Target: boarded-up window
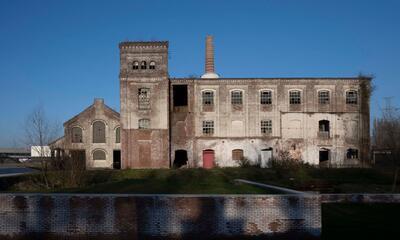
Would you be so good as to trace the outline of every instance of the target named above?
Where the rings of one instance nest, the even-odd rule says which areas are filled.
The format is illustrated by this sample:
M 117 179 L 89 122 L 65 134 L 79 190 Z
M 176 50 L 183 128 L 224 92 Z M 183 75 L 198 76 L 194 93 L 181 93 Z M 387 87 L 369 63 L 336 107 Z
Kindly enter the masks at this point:
M 142 110 L 150 109 L 150 89 L 148 88 L 139 88 L 138 91 L 138 107 L 141 111 Z
M 79 127 L 73 127 L 71 130 L 72 143 L 81 143 L 83 142 L 82 129 Z
M 260 96 L 260 104 L 265 105 L 272 104 L 272 92 L 268 90 L 264 90 L 266 91 L 261 91 Z
M 238 161 L 243 160 L 243 150 L 241 149 L 235 149 L 233 150 L 232 151 L 232 158 L 233 160 L 237 160 Z
M 233 121 L 232 120 L 231 126 L 232 124 L 231 131 L 231 136 L 238 137 L 244 137 L 245 135 L 244 126 L 243 121 L 237 120 Z
M 139 119 L 138 126 L 139 129 L 149 129 L 150 127 L 150 120 L 148 119 Z
M 115 131 L 115 141 L 116 143 L 120 143 L 120 127 L 117 127 Z
M 93 153 L 93 160 L 106 160 L 106 154 L 104 150 L 95 150 Z
M 93 123 L 93 143 L 104 143 L 106 142 L 105 129 L 105 124 L 101 121 L 97 121 Z

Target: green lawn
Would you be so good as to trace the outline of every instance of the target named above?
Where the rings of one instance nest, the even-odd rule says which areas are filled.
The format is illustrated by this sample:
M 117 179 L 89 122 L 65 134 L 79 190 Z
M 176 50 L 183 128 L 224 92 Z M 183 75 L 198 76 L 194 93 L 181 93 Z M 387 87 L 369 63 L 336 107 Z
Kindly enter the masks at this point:
M 171 169 L 101 170 L 87 171 L 81 187 L 69 188 L 61 184 L 50 191 L 61 192 L 116 193 L 153 193 L 180 194 L 184 193 L 193 194 L 259 194 L 272 193 L 258 187 L 254 187 L 246 184 L 238 184 L 233 181 L 239 178 L 306 191 L 318 191 L 330 193 L 349 193 L 356 192 L 379 193 L 390 192 L 392 181 L 392 173 L 373 169 L 319 169 L 301 166 L 295 169 L 264 169 L 251 167 L 247 168 L 217 168 L 210 170 L 200 169 Z M 49 191 L 37 187 L 32 180 L 33 176 L 21 176 L 12 178 L 0 178 L 0 191 L 25 191 L 32 192 Z M 60 178 L 58 172 L 52 172 L 53 176 Z

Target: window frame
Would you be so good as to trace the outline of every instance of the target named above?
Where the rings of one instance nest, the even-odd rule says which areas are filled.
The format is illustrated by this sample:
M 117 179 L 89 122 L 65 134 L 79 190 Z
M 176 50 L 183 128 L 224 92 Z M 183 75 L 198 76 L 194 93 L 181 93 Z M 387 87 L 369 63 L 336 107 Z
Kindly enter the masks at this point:
M 298 89 L 292 89 L 288 91 L 289 99 L 289 104 L 292 105 L 301 105 L 302 103 L 302 91 Z M 291 96 L 294 94 L 297 93 L 300 95 L 298 96 Z
M 150 61 L 149 65 L 149 69 L 154 70 L 155 70 L 156 66 L 156 65 L 155 61 Z
M 260 90 L 260 104 L 264 106 L 267 105 L 272 105 L 272 97 L 273 95 L 272 90 L 267 89 L 264 89 Z M 264 96 L 265 93 L 267 93 L 270 95 L 268 96 Z
M 345 95 L 345 101 L 347 105 L 357 105 L 358 103 L 358 90 L 354 89 L 348 89 L 350 90 L 346 90 Z M 349 96 L 350 93 L 355 93 L 355 96 Z
M 139 70 L 139 61 L 134 61 L 132 64 L 132 69 L 135 70 Z
M 238 89 L 234 89 L 230 91 L 231 105 L 243 105 L 243 102 L 244 90 Z M 240 94 L 237 96 L 235 96 L 235 94 Z
M 149 118 L 142 118 L 138 120 L 138 129 L 142 129 L 140 130 L 146 129 L 150 129 L 151 127 L 151 123 Z
M 318 98 L 318 104 L 321 105 L 326 105 L 330 104 L 331 94 L 331 92 L 330 91 L 325 89 L 320 89 L 322 90 L 318 90 L 317 94 Z M 327 93 L 327 96 L 323 96 L 320 94 L 324 94 Z
M 138 88 L 137 96 L 138 100 L 138 109 L 141 110 L 147 110 L 151 109 L 151 89 L 148 87 L 142 87 Z M 144 93 L 146 93 L 145 95 L 144 97 Z
M 215 129 L 215 125 L 213 120 L 203 120 L 202 123 L 202 134 L 206 136 L 210 136 L 214 135 Z
M 106 161 L 107 159 L 107 152 L 103 149 L 94 149 L 92 153 L 92 160 L 95 161 Z M 104 159 L 95 159 L 95 153 L 97 152 L 103 152 L 104 154 Z
M 215 92 L 214 90 L 210 90 L 206 89 L 208 90 L 203 90 L 201 91 L 202 103 L 203 106 L 213 106 L 215 102 Z M 205 93 L 206 94 L 209 93 L 211 94 L 211 98 L 208 95 L 207 97 L 211 99 L 206 99 L 205 97 Z M 209 100 L 209 103 L 207 103 L 207 100 Z
M 71 143 L 83 143 L 83 128 L 79 126 L 72 126 L 70 131 L 71 133 Z M 80 129 L 80 141 L 75 141 L 74 129 Z
M 142 70 L 146 70 L 147 68 L 147 62 L 145 61 L 141 61 L 140 65 L 140 69 Z
M 107 126 L 106 122 L 102 120 L 97 119 L 93 121 L 91 125 L 92 131 L 92 143 L 107 143 Z M 98 121 L 99 122 L 103 124 L 104 126 L 104 141 L 95 141 L 95 125 Z
M 270 119 L 265 119 L 260 121 L 260 130 L 262 135 L 271 135 L 272 133 L 272 120 Z

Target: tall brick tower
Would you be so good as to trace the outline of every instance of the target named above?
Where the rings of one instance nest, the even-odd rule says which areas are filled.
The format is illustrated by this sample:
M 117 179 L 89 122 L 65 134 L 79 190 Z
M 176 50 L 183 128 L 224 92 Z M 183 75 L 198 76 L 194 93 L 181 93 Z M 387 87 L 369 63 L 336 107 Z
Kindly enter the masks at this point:
M 168 80 L 168 42 L 123 42 L 119 44 L 120 52 L 120 95 L 121 117 L 121 140 L 122 168 L 169 168 L 169 122 L 168 113 L 169 109 L 168 92 L 169 85 Z

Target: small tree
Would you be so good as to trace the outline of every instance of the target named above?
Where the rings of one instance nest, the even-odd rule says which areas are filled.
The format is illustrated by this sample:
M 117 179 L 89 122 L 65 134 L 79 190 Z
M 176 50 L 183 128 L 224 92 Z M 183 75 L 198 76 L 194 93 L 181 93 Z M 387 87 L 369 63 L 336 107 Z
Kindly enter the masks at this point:
M 44 110 L 42 106 L 38 106 L 26 117 L 24 125 L 25 135 L 25 144 L 33 149 L 38 154 L 38 158 L 40 162 L 41 166 L 41 176 L 42 184 L 44 184 L 44 187 L 48 189 L 53 187 L 49 178 L 48 174 L 49 166 L 47 159 L 48 159 L 48 145 L 51 141 L 55 139 L 59 131 L 56 124 L 51 122 L 46 116 Z
M 391 106 L 390 101 L 388 101 L 385 106 L 382 110 L 381 118 L 375 120 L 374 123 L 373 135 L 374 145 L 379 148 L 389 150 L 390 154 L 386 155 L 389 161 L 391 161 L 393 165 L 393 177 L 392 192 L 395 192 L 397 187 L 397 181 L 399 173 L 400 165 L 400 113 L 397 108 Z

